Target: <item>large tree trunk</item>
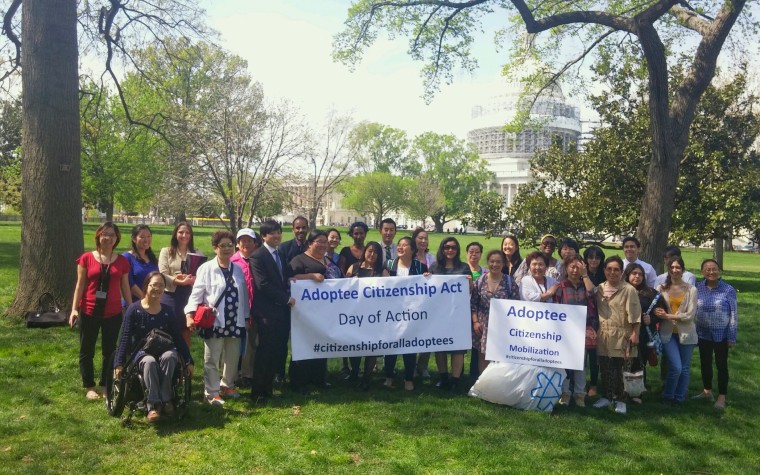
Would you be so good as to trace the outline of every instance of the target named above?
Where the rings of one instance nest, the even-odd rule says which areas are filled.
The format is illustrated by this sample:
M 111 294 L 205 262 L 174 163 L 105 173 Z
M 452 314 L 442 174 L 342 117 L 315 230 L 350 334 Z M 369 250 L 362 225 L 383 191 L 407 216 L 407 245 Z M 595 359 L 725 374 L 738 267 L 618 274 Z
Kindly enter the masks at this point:
M 37 299 L 41 293 L 49 291 L 62 301 L 70 304 L 76 279 L 76 258 L 83 252 L 79 117 L 78 86 L 77 5 L 76 0 L 24 0 L 22 4 L 22 27 L 23 37 L 22 60 L 23 142 L 22 181 L 22 223 L 20 253 L 19 284 L 15 300 L 8 313 L 18 315 L 37 306 Z
M 649 75 L 649 108 L 652 138 L 652 154 L 641 208 L 637 236 L 642 244 L 640 258 L 653 265 L 659 274 L 663 271 L 662 253 L 667 243 L 672 222 L 680 156 L 674 145 L 672 122 L 669 113 L 668 73 L 664 47 L 651 23 L 641 26 L 639 38 L 646 58 Z

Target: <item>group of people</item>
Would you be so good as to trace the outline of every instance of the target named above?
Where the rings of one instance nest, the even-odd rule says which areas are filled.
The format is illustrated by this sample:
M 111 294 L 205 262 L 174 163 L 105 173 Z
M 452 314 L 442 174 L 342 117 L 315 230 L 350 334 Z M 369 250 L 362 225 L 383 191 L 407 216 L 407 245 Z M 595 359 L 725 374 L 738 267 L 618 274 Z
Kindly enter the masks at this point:
M 108 371 L 120 372 L 133 357 L 146 384 L 148 420 L 153 422 L 174 411 L 168 381 L 181 360 L 190 376 L 195 366 L 189 350 L 194 331 L 202 339 L 204 396 L 209 404 L 222 406 L 227 399 L 240 397 L 238 387 L 251 387 L 251 398 L 260 403 L 272 397 L 274 386 L 289 379 L 293 390 L 304 393 L 311 386 L 328 387 L 326 359 L 292 361 L 286 374 L 291 307 L 296 303 L 289 293 L 290 281 L 442 274 L 469 276 L 471 291 L 472 354 L 469 375 L 477 376 L 487 368 L 486 350 L 491 299 L 512 299 L 586 306 L 586 368 L 567 372 L 559 403 L 585 406 L 586 397 L 599 396 L 594 407 L 613 407 L 618 414 L 627 412 L 623 382 L 623 369 L 644 370 L 661 344 L 663 356 L 663 402 L 681 405 L 687 397 L 691 356 L 695 346 L 699 346 L 704 390 L 694 397 L 712 400 L 713 354 L 718 372 L 718 396 L 714 407 L 725 408 L 728 379 L 728 349 L 736 343 L 737 319 L 736 291 L 720 278 L 720 268 L 712 258 L 702 262 L 702 279 L 698 282 L 686 269 L 678 247 L 669 246 L 664 256 L 667 272 L 658 277 L 651 265 L 638 259 L 639 243 L 633 236 L 623 239 L 624 260 L 617 256 L 606 257 L 600 247 L 590 246 L 581 254 L 576 240 L 543 236 L 538 250 L 522 258 L 517 236 L 504 236 L 500 248 L 488 252 L 482 267 L 483 246 L 475 241 L 462 248 L 455 236 L 444 237 L 434 255 L 428 248 L 428 234 L 422 227 L 396 241 L 396 223 L 388 217 L 381 222 L 379 242 L 365 242 L 369 227 L 363 222 L 352 223 L 348 230 L 352 243 L 338 251 L 343 236 L 337 229 L 308 231 L 308 219 L 298 216 L 293 222 L 294 239 L 283 242 L 281 224 L 265 220 L 258 233 L 246 227 L 234 235 L 226 229 L 214 232 L 210 241 L 215 255 L 196 268 L 200 252 L 195 246 L 192 227 L 186 221 L 176 224 L 169 247 L 162 248 L 157 259 L 151 248 L 152 235 L 149 226 L 136 225 L 131 234 L 131 249 L 120 256 L 114 251 L 122 238 L 117 225 L 107 221 L 95 231 L 95 250 L 78 258 L 77 279 L 69 324 L 80 323 L 80 371 L 87 399 L 98 399 Z M 363 390 L 369 390 L 374 372 L 383 364 L 384 386 L 393 389 L 397 355 L 373 356 L 344 358 L 342 374 Z M 443 389 L 457 388 L 464 371 L 465 351 L 435 353 L 439 377 L 435 387 Z M 171 334 L 177 347 L 155 357 L 133 349 L 155 327 Z M 404 390 L 413 391 L 415 378 L 428 377 L 429 354 L 402 354 Z M 215 309 L 212 328 L 196 328 L 194 314 L 201 304 Z M 103 362 L 98 386 L 95 381 L 93 360 L 97 338 L 101 329 Z M 115 353 L 113 368 L 106 362 Z M 586 369 L 591 374 L 587 390 Z

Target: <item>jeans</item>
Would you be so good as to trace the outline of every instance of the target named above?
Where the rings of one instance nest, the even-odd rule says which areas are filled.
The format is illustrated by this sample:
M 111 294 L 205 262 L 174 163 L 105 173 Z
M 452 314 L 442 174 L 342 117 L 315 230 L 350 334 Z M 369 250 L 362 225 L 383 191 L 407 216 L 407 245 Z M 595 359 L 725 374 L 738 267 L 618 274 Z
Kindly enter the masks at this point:
M 673 335 L 669 341 L 663 344 L 663 351 L 668 362 L 668 368 L 663 391 L 663 398 L 666 400 L 674 400 L 678 402 L 685 401 L 688 389 L 691 359 L 695 344 L 681 344 L 677 335 Z

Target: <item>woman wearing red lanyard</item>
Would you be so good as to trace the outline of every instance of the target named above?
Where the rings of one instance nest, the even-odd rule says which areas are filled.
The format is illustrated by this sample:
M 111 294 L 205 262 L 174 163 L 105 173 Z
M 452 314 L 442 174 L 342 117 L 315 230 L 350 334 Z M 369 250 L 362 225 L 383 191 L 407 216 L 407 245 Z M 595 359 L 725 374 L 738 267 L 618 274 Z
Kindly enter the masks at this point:
M 84 253 L 77 261 L 77 279 L 69 322 L 73 328 L 78 321 L 80 325 L 80 341 L 79 364 L 83 385 L 86 389 L 86 398 L 92 401 L 99 398 L 94 379 L 94 355 L 98 334 L 102 327 L 102 364 L 100 382 L 101 389 L 104 383 L 106 372 L 112 370 L 105 367 L 109 357 L 115 351 L 119 332 L 122 322 L 122 297 L 129 306 L 132 302 L 128 276 L 130 267 L 126 258 L 114 252 L 122 236 L 117 226 L 111 222 L 105 222 L 96 230 L 95 237 L 96 250 Z

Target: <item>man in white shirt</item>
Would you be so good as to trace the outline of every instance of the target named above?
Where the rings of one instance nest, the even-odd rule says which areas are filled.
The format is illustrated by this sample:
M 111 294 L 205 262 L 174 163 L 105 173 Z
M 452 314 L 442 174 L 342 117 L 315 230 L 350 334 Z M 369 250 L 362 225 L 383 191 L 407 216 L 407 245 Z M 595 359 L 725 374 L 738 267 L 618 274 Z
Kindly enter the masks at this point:
M 669 261 L 674 257 L 682 257 L 680 249 L 676 246 L 670 245 L 666 246 L 664 256 L 665 268 L 667 269 Z M 696 276 L 691 272 L 684 270 L 682 277 L 683 281 L 694 287 L 696 284 Z M 664 285 L 667 277 L 667 271 L 665 273 L 658 275 L 655 282 L 655 286 Z
M 395 221 L 390 218 L 386 218 L 381 221 L 380 231 L 381 237 L 381 246 L 383 250 L 383 261 L 385 262 L 397 258 L 396 244 L 393 242 L 396 234 L 397 228 Z
M 647 284 L 650 288 L 654 288 L 657 277 L 656 271 L 654 269 L 650 264 L 643 261 L 638 258 L 640 249 L 640 241 L 636 238 L 632 236 L 629 236 L 623 239 L 623 251 L 625 256 L 624 263 L 624 271 L 630 263 L 637 263 L 642 266 L 645 272 L 645 277 Z

